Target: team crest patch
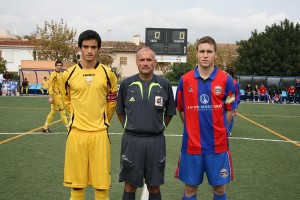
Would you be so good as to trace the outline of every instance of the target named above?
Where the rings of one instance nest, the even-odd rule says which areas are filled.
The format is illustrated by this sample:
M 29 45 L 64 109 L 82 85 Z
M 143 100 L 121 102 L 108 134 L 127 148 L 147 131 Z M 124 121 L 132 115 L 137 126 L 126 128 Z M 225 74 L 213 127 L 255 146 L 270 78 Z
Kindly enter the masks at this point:
M 163 106 L 163 97 L 159 96 L 155 96 L 155 106 Z
M 189 92 L 193 92 L 193 90 L 192 86 L 189 86 L 188 91 Z
M 223 168 L 220 172 L 220 176 L 224 178 L 228 177 L 229 174 L 227 169 Z
M 215 86 L 214 89 L 214 93 L 218 95 L 222 93 L 222 87 L 220 86 Z

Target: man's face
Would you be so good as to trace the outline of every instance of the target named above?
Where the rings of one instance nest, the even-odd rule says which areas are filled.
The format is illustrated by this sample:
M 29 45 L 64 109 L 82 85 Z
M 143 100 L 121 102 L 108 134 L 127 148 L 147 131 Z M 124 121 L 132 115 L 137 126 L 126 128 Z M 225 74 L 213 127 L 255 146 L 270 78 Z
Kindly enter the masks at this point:
M 137 53 L 136 64 L 140 73 L 145 75 L 148 74 L 152 74 L 157 63 L 154 53 L 151 50 L 143 49 Z
M 61 71 L 61 70 L 63 66 L 63 64 L 61 63 L 57 63 L 55 67 L 56 67 L 56 71 Z
M 208 43 L 201 43 L 200 45 L 199 43 L 198 49 L 196 53 L 196 56 L 198 60 L 198 66 L 201 67 L 205 68 L 214 67 L 214 61 L 216 57 L 216 53 L 214 49 L 214 46 Z
M 99 51 L 98 44 L 97 40 L 92 39 L 90 40 L 84 40 L 82 43 L 82 48 L 81 46 L 80 50 L 82 54 L 82 55 L 81 59 L 87 61 L 92 61 L 96 60 L 97 56 Z

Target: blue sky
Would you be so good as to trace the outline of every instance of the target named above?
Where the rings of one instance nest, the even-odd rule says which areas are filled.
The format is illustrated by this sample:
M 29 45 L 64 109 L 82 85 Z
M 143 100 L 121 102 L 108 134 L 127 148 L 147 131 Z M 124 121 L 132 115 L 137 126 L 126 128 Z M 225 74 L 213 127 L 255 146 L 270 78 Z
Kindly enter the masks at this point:
M 145 40 L 145 29 L 149 27 L 158 28 L 184 28 L 188 29 L 188 41 L 194 43 L 196 39 L 206 35 L 213 36 L 218 43 L 232 43 L 242 40 L 246 40 L 251 36 L 251 32 L 256 29 L 260 32 L 264 31 L 265 27 L 275 23 L 278 24 L 286 18 L 290 21 L 296 23 L 300 23 L 300 16 L 299 12 L 300 4 L 300 0 L 146 0 L 87 0 L 83 1 L 75 0 L 53 0 L 49 1 L 39 0 L 0 0 L 0 30 L 7 30 L 20 35 L 28 35 L 36 30 L 36 25 L 43 26 L 44 21 L 57 21 L 62 18 L 67 23 L 68 27 L 73 28 L 79 33 L 87 29 L 93 29 L 100 33 L 103 40 L 126 41 L 133 41 L 133 35 L 140 34 L 142 42 Z

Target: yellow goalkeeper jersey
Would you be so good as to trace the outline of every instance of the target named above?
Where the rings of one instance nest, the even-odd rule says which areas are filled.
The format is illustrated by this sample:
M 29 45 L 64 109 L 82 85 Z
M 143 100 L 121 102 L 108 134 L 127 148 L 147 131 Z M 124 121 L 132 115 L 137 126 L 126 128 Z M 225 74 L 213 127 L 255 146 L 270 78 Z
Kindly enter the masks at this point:
M 55 71 L 51 73 L 49 80 L 49 87 L 48 92 L 49 90 L 49 95 L 54 96 L 52 95 L 56 96 L 54 95 L 60 95 L 61 93 L 61 86 L 62 72 Z
M 49 86 L 49 81 L 47 80 L 43 80 L 42 84 L 42 88 L 47 89 Z
M 83 69 L 80 64 L 75 65 L 63 72 L 62 81 L 64 86 L 62 90 L 65 96 L 64 100 L 67 112 L 70 114 L 69 126 L 70 128 L 75 127 L 82 130 L 91 131 L 103 130 L 108 128 L 111 119 L 115 111 L 117 95 L 117 78 L 110 68 L 104 65 L 97 63 L 93 69 Z

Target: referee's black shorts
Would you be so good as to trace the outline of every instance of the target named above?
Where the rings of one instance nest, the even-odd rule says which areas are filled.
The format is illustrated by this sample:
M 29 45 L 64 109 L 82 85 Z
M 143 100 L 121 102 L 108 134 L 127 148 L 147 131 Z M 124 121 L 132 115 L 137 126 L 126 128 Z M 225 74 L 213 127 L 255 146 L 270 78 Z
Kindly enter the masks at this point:
M 166 158 L 166 148 L 165 137 L 163 134 L 152 136 L 138 136 L 132 135 L 128 133 L 124 133 L 122 138 L 121 149 L 121 159 L 120 157 L 121 168 L 119 177 L 119 181 L 122 182 L 124 181 L 136 187 L 142 187 L 144 183 L 144 178 L 147 186 L 158 186 L 164 184 L 164 174 Z

